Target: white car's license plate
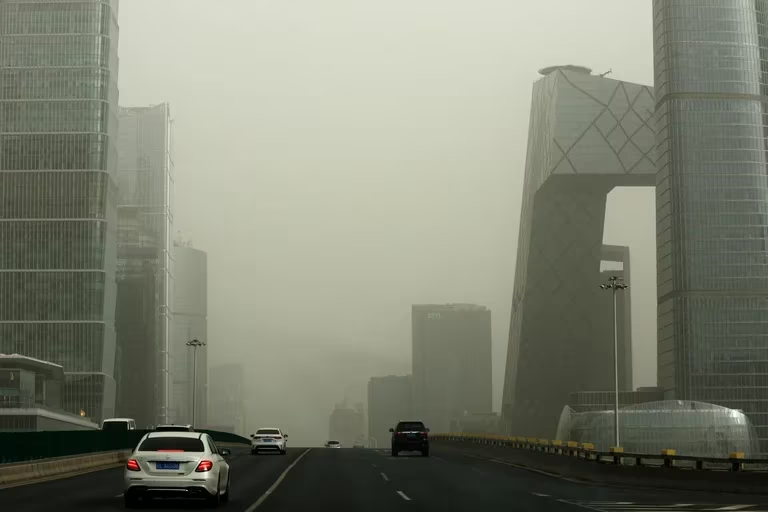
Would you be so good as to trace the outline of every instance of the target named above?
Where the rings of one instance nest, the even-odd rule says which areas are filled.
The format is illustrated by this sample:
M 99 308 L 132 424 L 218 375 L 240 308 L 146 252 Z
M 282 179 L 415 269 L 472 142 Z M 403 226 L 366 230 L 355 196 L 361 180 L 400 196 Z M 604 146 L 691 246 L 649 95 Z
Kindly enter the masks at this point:
M 273 441 L 270 439 L 262 439 L 263 442 L 267 443 L 271 443 Z
M 181 465 L 177 462 L 157 462 L 155 467 L 159 470 L 179 470 L 180 466 Z

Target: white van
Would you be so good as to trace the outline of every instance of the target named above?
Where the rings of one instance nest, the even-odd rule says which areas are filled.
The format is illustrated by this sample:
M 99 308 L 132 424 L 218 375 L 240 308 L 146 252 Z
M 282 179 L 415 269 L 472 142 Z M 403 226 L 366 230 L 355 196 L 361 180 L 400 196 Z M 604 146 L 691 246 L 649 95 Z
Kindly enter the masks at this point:
M 134 419 L 130 418 L 113 418 L 109 419 L 105 419 L 102 423 L 101 429 L 105 431 L 121 431 L 136 430 L 136 424 Z

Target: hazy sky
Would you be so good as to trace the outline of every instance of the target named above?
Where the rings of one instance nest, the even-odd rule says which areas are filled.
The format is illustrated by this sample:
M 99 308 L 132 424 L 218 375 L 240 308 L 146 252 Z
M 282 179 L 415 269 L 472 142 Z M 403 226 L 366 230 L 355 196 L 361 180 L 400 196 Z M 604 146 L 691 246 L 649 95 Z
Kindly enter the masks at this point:
M 369 375 L 410 372 L 410 304 L 419 303 L 473 302 L 490 307 L 494 318 L 494 404 L 500 405 L 508 333 L 531 92 L 539 67 L 568 63 L 590 66 L 598 73 L 613 69 L 611 77 L 653 85 L 651 1 L 638 0 L 122 0 L 120 10 L 120 105 L 135 106 L 169 102 L 175 119 L 176 227 L 209 255 L 209 342 L 212 362 L 242 361 L 248 368 L 250 427 L 278 425 L 293 433 L 293 443 L 323 442 L 334 402 L 363 399 Z M 621 189 L 610 195 L 605 242 L 631 245 L 635 385 L 655 385 L 655 222 L 653 189 Z

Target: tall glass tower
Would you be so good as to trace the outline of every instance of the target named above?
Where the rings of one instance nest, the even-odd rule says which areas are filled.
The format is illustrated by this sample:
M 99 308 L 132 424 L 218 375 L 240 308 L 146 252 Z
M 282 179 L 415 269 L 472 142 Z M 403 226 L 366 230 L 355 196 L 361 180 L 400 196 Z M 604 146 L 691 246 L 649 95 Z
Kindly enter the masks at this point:
M 709 402 L 744 411 L 755 425 L 763 453 L 768 453 L 768 261 L 768 173 L 766 151 L 768 108 L 768 0 L 655 0 L 654 21 L 657 134 L 658 379 L 669 398 Z
M 117 83 L 118 0 L 3 0 L 0 4 L 0 352 L 21 354 L 63 365 L 66 379 L 62 405 L 72 412 L 97 420 L 114 414 L 115 307 L 116 221 L 116 145 L 118 88 Z
M 165 103 L 148 107 L 121 108 L 119 113 L 118 158 L 118 248 L 116 329 L 117 335 L 117 414 L 122 417 L 130 417 L 144 425 L 168 423 L 171 380 L 169 365 L 173 312 L 173 202 L 172 122 L 169 105 Z

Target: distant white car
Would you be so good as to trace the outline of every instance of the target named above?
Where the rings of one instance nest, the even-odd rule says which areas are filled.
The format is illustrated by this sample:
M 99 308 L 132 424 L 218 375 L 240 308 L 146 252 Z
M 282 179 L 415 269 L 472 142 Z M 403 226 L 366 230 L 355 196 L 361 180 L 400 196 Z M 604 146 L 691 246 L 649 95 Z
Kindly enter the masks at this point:
M 123 495 L 126 508 L 136 508 L 148 499 L 163 498 L 202 499 L 215 506 L 230 499 L 230 468 L 224 457 L 231 455 L 228 449 L 219 449 L 208 434 L 193 432 L 150 432 L 144 436 L 126 462 L 124 473 L 124 490 Z
M 136 430 L 136 424 L 134 419 L 130 418 L 112 418 L 106 419 L 102 422 L 102 430 L 109 431 L 117 431 Z
M 339 441 L 333 440 L 329 440 L 325 445 L 326 448 L 340 448 L 342 447 Z
M 282 455 L 286 455 L 287 445 L 287 434 L 285 434 L 278 428 L 261 428 L 256 433 L 251 435 L 251 454 L 256 456 L 259 452 L 270 451 L 277 451 Z

